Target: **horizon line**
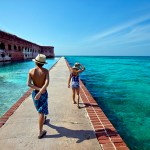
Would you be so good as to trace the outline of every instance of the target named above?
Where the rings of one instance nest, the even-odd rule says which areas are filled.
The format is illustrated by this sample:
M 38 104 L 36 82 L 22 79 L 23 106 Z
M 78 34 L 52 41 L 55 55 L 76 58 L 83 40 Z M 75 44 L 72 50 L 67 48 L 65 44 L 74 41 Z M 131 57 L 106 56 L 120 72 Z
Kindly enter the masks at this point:
M 92 57 L 90 56 L 97 57 L 150 57 L 150 55 L 146 56 L 146 55 L 55 55 L 55 57 L 60 57 L 61 56 L 61 57 L 65 56 L 63 57 L 68 56 L 76 56 L 81 57 L 79 56 L 83 57 L 81 56 Z

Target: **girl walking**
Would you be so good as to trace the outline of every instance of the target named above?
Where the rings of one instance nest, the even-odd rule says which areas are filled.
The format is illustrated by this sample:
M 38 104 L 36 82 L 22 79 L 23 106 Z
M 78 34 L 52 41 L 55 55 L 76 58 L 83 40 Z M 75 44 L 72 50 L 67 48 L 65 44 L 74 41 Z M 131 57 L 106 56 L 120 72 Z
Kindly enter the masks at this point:
M 68 88 L 70 88 L 70 83 L 71 81 L 72 93 L 73 103 L 76 104 L 75 96 L 75 92 L 76 93 L 78 97 L 77 102 L 77 107 L 80 108 L 79 103 L 79 93 L 80 89 L 79 82 L 79 74 L 85 70 L 85 67 L 82 65 L 78 63 L 74 63 L 76 64 L 72 67 L 72 70 L 69 77 L 68 84 Z

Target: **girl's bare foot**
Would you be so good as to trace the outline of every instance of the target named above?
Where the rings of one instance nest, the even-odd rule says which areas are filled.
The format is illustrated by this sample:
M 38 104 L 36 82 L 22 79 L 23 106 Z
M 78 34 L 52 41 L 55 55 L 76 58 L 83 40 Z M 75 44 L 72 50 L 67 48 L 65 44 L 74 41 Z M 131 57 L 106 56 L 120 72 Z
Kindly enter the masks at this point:
M 73 104 L 76 104 L 76 101 L 74 101 Z

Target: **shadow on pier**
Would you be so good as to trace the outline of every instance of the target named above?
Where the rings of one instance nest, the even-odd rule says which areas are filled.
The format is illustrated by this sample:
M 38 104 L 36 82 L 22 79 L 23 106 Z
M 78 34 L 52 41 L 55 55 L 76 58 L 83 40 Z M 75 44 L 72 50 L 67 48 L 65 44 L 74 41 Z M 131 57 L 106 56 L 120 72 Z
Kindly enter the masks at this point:
M 94 135 L 94 131 L 90 130 L 74 130 L 68 129 L 64 127 L 57 126 L 50 124 L 50 120 L 48 119 L 47 118 L 46 125 L 53 129 L 55 129 L 58 133 L 59 134 L 49 135 L 44 136 L 44 138 L 59 138 L 63 137 L 72 138 L 79 139 L 75 142 L 77 143 L 80 143 L 84 141 L 85 140 L 93 139 L 96 138 L 95 133 Z
M 57 134 L 50 135 L 46 135 L 42 138 L 60 138 L 62 137 L 73 138 L 77 139 L 76 143 L 80 143 L 84 141 L 85 140 L 95 139 L 96 138 L 95 134 L 93 130 L 74 130 L 68 129 L 64 127 L 57 126 L 50 124 L 50 119 L 47 119 L 46 124 L 48 126 L 53 129 L 54 129 L 59 133 Z M 103 129 L 101 130 L 98 131 L 100 132 L 106 132 Z M 115 131 L 113 135 L 115 135 L 113 136 L 117 135 Z M 113 132 L 112 130 L 111 133 Z

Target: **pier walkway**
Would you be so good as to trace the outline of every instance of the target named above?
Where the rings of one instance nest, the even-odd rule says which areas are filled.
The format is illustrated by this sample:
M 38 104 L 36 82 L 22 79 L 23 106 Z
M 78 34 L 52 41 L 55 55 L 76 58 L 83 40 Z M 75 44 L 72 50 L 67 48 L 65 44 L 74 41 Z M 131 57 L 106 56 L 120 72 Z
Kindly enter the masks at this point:
M 100 145 L 96 137 L 86 111 L 85 108 L 79 109 L 78 110 L 77 105 L 73 104 L 71 94 L 72 94 L 71 89 L 68 89 L 67 85 L 69 70 L 67 66 L 64 58 L 62 57 L 57 63 L 50 71 L 50 83 L 48 87 L 49 99 L 49 113 L 47 122 L 44 128 L 47 132 L 46 136 L 42 139 L 37 139 L 38 133 L 38 114 L 34 107 L 31 95 L 23 102 L 9 118 L 6 122 L 0 129 L 0 150 L 60 150 L 97 150 L 101 149 Z

